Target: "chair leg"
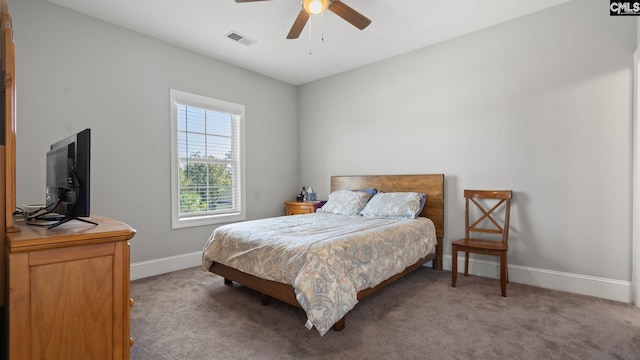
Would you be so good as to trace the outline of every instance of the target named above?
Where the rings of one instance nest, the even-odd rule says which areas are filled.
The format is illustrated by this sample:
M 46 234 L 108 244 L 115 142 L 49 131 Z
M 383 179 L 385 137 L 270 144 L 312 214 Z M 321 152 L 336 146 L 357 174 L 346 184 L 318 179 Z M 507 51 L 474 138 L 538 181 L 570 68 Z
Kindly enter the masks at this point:
M 500 256 L 500 274 L 501 292 L 503 297 L 506 297 L 506 288 L 508 276 L 507 261 L 507 256 L 506 252 L 503 252 Z
M 469 251 L 465 251 L 465 267 L 464 276 L 468 276 L 469 258 Z
M 457 275 L 457 265 L 458 249 L 457 245 L 452 245 L 452 276 L 451 285 L 452 287 L 456 287 Z

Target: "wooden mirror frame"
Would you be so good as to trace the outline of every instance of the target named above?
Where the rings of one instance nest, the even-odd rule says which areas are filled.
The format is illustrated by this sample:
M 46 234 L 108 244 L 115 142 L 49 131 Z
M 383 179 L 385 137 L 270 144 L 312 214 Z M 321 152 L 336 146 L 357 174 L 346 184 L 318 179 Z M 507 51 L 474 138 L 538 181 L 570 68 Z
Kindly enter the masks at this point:
M 0 294 L 0 307 L 5 306 L 7 293 L 5 275 L 5 243 L 6 233 L 20 231 L 13 224 L 13 214 L 16 208 L 16 118 L 15 113 L 16 98 L 15 75 L 15 46 L 13 38 L 12 20 L 8 11 L 8 6 L 6 0 L 0 0 L 0 23 L 1 39 L 0 50 L 3 85 L 2 89 L 4 93 L 0 99 L 3 110 L 1 114 L 0 139 L 0 198 L 4 202 L 4 206 L 0 206 L 0 226 L 1 230 L 0 247 L 2 254 L 0 258 L 0 286 L 2 290 Z
M 12 20 L 8 11 L 6 0 L 2 0 L 0 4 L 0 27 L 2 31 L 1 56 L 2 72 L 4 81 L 3 114 L 4 128 L 3 126 L 4 133 L 2 137 L 4 150 L 4 165 L 2 171 L 5 175 L 0 177 L 0 181 L 5 181 L 3 186 L 5 203 L 4 209 L 5 227 L 5 232 L 13 232 L 20 231 L 13 225 L 13 216 L 16 206 L 16 123 L 15 109 L 16 105 L 15 68 L 15 46 L 13 38 Z
M 5 217 L 5 232 L 11 232 L 19 231 L 14 227 L 13 220 L 13 216 L 16 206 L 16 125 L 15 107 L 16 103 L 15 70 L 15 46 L 13 38 L 13 34 L 12 23 L 6 0 L 2 0 L 0 8 L 0 27 L 2 31 L 1 58 L 2 56 L 2 71 L 4 82 L 4 143 L 4 176 L 0 178 L 4 179 Z

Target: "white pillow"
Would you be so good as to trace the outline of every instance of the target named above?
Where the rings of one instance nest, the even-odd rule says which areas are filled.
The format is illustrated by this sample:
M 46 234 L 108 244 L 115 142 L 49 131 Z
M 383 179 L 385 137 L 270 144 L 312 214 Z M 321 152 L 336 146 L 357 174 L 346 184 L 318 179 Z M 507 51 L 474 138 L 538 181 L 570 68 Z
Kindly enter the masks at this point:
M 371 197 L 372 195 L 369 193 L 361 191 L 339 190 L 331 193 L 329 196 L 327 202 L 316 212 L 322 212 L 340 215 L 359 215 Z
M 413 219 L 418 216 L 422 208 L 421 205 L 421 194 L 414 192 L 393 192 L 387 193 L 379 192 L 370 200 L 360 214 L 366 217 L 380 217 L 403 218 Z

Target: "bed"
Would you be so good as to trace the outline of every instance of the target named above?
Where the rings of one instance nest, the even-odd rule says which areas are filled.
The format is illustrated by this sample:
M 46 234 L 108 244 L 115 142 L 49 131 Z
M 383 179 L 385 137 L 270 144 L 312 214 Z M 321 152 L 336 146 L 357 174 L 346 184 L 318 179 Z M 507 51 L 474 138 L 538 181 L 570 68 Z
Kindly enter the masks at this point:
M 203 266 L 211 272 L 223 277 L 226 285 L 234 282 L 260 292 L 265 306 L 273 298 L 303 309 L 307 314 L 307 328 L 315 327 L 322 336 L 332 327 L 337 331 L 344 329 L 346 322 L 346 314 L 361 300 L 431 261 L 434 269 L 442 269 L 442 248 L 444 233 L 444 174 L 439 174 L 419 175 L 337 176 L 331 177 L 331 197 L 347 190 L 352 193 L 365 189 L 375 189 L 380 193 L 421 193 L 426 195 L 426 202 L 415 220 L 396 219 L 392 220 L 373 217 L 335 215 L 327 212 L 248 221 L 219 227 L 213 231 L 203 251 Z M 372 270 L 374 261 L 368 262 L 371 250 L 359 250 L 365 241 L 378 241 L 377 247 L 401 256 L 402 260 L 381 261 L 381 266 Z M 274 248 L 273 242 L 292 248 L 297 255 L 284 262 L 280 248 Z M 272 268 L 290 267 L 296 274 L 279 277 L 279 272 Z M 408 249 L 398 250 L 397 242 L 407 242 Z M 241 244 L 228 242 L 227 237 L 243 239 Z M 291 244 L 307 242 L 314 244 L 295 247 Z M 342 259 L 346 252 L 358 259 Z M 401 235 L 415 240 L 399 240 Z M 262 257 L 276 255 L 267 261 Z M 357 270 L 350 269 L 352 265 L 358 266 Z M 375 255 L 375 261 L 381 256 Z

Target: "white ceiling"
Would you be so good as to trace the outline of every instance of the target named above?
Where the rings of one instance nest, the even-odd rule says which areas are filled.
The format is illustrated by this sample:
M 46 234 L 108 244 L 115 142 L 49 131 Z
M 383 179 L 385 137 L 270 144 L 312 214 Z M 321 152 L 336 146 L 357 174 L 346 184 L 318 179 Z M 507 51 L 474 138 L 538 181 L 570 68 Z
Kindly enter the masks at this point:
M 301 0 L 278 0 L 247 3 L 237 3 L 232 0 L 47 0 L 76 11 L 241 67 L 295 85 L 302 84 L 411 51 L 560 4 L 569 0 L 373 0 L 342 0 L 348 5 L 373 21 L 365 30 L 359 30 L 331 12 L 311 17 L 298 40 L 287 40 L 286 36 L 301 7 Z M 225 37 L 232 30 L 256 41 L 253 45 L 246 46 Z

